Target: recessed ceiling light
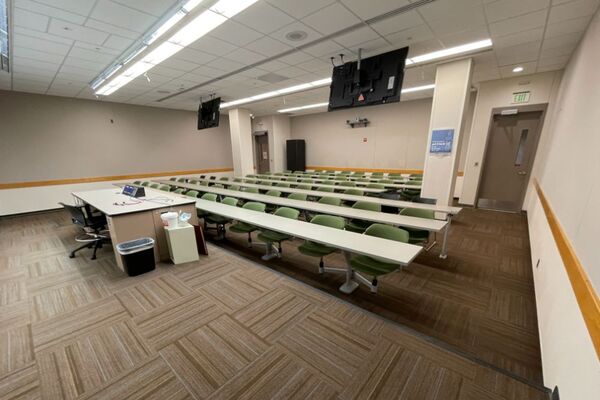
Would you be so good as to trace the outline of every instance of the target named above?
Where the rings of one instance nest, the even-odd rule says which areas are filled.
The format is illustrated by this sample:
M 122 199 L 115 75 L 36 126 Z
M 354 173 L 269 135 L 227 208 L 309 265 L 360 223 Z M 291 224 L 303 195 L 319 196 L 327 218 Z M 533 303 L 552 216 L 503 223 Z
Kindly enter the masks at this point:
M 301 41 L 307 38 L 308 34 L 304 31 L 293 31 L 286 34 L 285 37 L 287 40 L 294 41 Z
M 522 66 L 518 66 L 516 67 L 512 70 L 514 73 L 518 73 L 524 71 L 524 68 Z

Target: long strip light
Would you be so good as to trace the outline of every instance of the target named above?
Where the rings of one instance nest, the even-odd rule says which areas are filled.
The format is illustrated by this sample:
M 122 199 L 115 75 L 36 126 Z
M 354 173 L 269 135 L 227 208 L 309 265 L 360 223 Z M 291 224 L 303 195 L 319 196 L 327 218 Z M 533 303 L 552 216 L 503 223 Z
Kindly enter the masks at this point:
M 173 35 L 142 58 L 108 81 L 115 73 L 129 61 L 134 58 L 160 37 L 170 30 L 204 0 L 189 0 L 171 17 L 151 34 L 143 46 L 130 56 L 124 62 L 118 69 L 111 71 L 95 81 L 92 86 L 96 94 L 107 96 L 113 93 L 136 78 L 175 54 L 250 6 L 259 0 L 220 0 L 186 24 Z
M 492 46 L 492 41 L 489 39 L 474 42 L 442 50 L 410 58 L 406 60 L 406 65 L 412 65 L 443 58 L 455 55 L 467 53 Z M 316 81 L 301 84 L 286 88 L 227 102 L 221 104 L 221 108 L 225 108 L 238 105 L 244 104 L 288 94 L 307 90 L 327 85 L 331 83 L 331 78 L 327 78 Z M 432 89 L 435 85 L 426 85 L 426 86 L 404 89 L 403 88 L 402 93 L 407 93 L 422 90 Z
M 318 103 L 301 106 L 284 109 L 276 110 L 280 113 L 287 113 L 292 112 L 321 107 L 328 106 L 329 102 L 325 102 L 321 103 Z M 418 87 L 405 88 L 401 90 L 401 93 L 408 93 L 427 90 L 434 89 L 436 84 L 427 84 L 429 85 L 417 86 Z

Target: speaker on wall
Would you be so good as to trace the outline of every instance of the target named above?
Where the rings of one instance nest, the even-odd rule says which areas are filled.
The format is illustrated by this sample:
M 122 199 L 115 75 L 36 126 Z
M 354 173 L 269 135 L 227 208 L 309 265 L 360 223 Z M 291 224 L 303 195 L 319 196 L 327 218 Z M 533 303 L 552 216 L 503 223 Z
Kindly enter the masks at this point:
M 305 152 L 305 140 L 286 140 L 287 158 L 287 169 L 293 171 L 305 171 L 306 167 Z

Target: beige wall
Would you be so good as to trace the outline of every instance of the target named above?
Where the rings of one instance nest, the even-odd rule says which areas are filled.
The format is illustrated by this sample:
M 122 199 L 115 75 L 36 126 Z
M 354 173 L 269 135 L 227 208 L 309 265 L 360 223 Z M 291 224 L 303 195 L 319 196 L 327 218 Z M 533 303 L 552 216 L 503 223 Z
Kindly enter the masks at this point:
M 268 131 L 270 170 L 275 172 L 286 170 L 286 140 L 291 139 L 291 126 L 290 117 L 286 115 L 268 115 L 270 116 L 255 117 L 252 122 L 253 132 Z
M 195 112 L 173 110 L 14 92 L 0 91 L 0 183 L 4 183 L 151 173 L 232 167 L 232 159 L 228 119 L 222 115 L 220 127 L 201 131 L 196 130 L 197 120 Z M 20 207 L 15 196 L 28 197 L 28 191 L 0 191 L 0 214 L 33 211 L 56 206 L 56 199 L 70 200 L 65 190 L 52 191 L 52 202 L 45 201 L 41 195 L 39 201 L 32 201 L 25 207 Z
M 597 13 L 564 72 L 553 110 L 548 116 L 532 174 L 537 179 L 596 291 L 600 290 L 600 253 L 598 245 L 600 234 L 600 159 L 598 150 L 600 146 L 600 77 L 598 66 L 600 62 L 600 17 Z M 545 385 L 549 387 L 558 386 L 561 399 L 572 400 L 598 398 L 600 391 L 600 364 L 575 296 L 571 284 L 537 195 L 531 189 L 526 206 L 528 215 L 532 262 L 539 265 L 534 270 L 534 276 Z
M 531 92 L 530 101 L 526 105 L 551 103 L 552 97 L 559 85 L 561 74 L 560 70 L 512 78 L 482 82 L 480 85 L 473 115 L 471 130 L 464 169 L 464 175 L 462 192 L 460 198 L 460 203 L 470 205 L 475 204 L 482 168 L 492 112 L 494 108 L 513 106 L 512 102 L 513 92 L 523 91 L 527 90 Z M 546 127 L 545 125 L 541 136 L 545 135 Z
M 196 113 L 192 112 L 39 95 L 0 91 L 0 140 L 0 182 L 16 182 L 129 174 L 225 167 L 231 167 L 232 163 L 230 141 L 227 116 L 222 117 L 220 127 L 207 130 L 198 131 Z
M 291 118 L 291 135 L 293 139 L 306 139 L 307 166 L 319 166 L 406 169 L 423 169 L 424 159 L 431 112 L 431 98 L 390 104 L 298 116 Z M 367 117 L 371 122 L 367 128 L 351 128 L 346 125 L 346 120 L 358 117 Z M 468 111 L 466 126 L 470 126 L 472 111 L 472 105 Z M 469 137 L 465 136 L 461 152 L 462 156 Z M 476 94 L 472 93 L 471 103 L 474 103 Z M 465 162 L 461 157 L 460 169 Z M 366 138 L 367 142 L 362 141 Z

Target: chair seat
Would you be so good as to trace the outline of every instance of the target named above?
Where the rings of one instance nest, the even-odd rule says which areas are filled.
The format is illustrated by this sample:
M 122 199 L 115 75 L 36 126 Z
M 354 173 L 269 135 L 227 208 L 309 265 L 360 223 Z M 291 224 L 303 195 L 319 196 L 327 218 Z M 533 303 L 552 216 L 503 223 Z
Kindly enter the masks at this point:
M 360 233 L 363 233 L 372 223 L 368 221 L 358 220 L 351 220 L 350 222 L 346 224 L 345 229 L 349 231 Z
M 314 242 L 307 241 L 298 247 L 298 250 L 302 253 L 306 255 L 317 257 L 322 257 L 330 254 L 336 251 L 336 248 L 334 248 Z
M 430 240 L 429 239 L 430 232 L 426 230 L 416 230 L 407 228 L 403 228 L 409 232 L 409 243 L 413 244 L 416 243 L 420 243 L 426 241 Z
M 256 226 L 244 223 L 245 222 L 239 222 L 239 220 L 236 224 L 229 227 L 229 230 L 234 232 L 241 233 L 246 233 L 253 232 L 258 229 Z
M 386 262 L 362 255 L 359 255 L 352 258 L 350 262 L 351 266 L 355 269 L 359 271 L 375 277 L 389 273 L 394 271 L 400 268 L 401 266 L 397 264 L 391 263 Z
M 277 232 L 268 230 L 265 230 L 260 232 L 257 236 L 258 239 L 264 242 L 282 242 L 280 241 L 288 240 L 292 238 L 292 236 Z
M 205 217 L 205 218 L 208 223 L 218 224 L 222 224 L 231 223 L 233 219 L 214 214 L 210 214 Z

